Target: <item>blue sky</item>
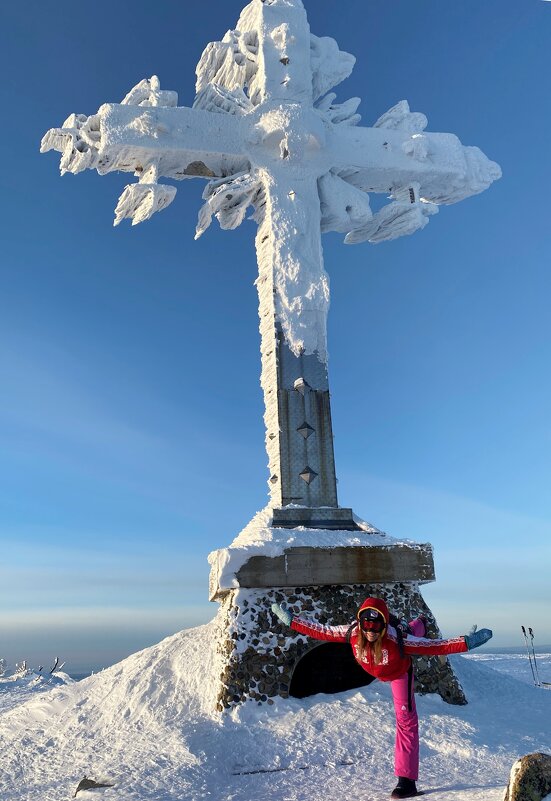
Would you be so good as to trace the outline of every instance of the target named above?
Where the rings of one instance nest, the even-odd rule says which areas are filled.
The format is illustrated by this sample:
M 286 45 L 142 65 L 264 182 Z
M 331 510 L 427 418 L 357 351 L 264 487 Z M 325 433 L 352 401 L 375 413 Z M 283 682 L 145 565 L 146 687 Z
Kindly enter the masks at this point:
M 0 304 L 0 656 L 45 663 L 59 653 L 73 673 L 106 665 L 179 629 L 210 620 L 217 607 L 207 601 L 208 551 L 227 545 L 267 499 L 252 221 L 233 232 L 221 232 L 215 223 L 199 242 L 192 241 L 202 188 L 199 182 L 181 183 L 174 204 L 142 226 L 112 228 L 113 209 L 129 176 L 87 173 L 59 178 L 57 154 L 38 155 L 41 136 L 73 112 L 94 113 L 104 101 L 119 101 L 141 78 L 158 74 L 163 88 L 177 90 L 182 106 L 193 102 L 195 66 L 205 45 L 235 25 L 242 4 L 238 1 L 131 3 L 45 4 L 34 1 L 2 8 L 2 126 Z M 551 395 L 550 358 L 549 54 L 551 4 L 538 0 L 344 0 L 305 0 L 313 33 L 332 36 L 358 59 L 353 75 L 337 89 L 340 100 L 359 95 L 364 126 L 403 98 L 429 118 L 429 130 L 453 132 L 500 163 L 505 177 L 484 194 L 441 210 L 424 231 L 389 244 L 345 247 L 337 234 L 324 237 L 324 254 L 333 294 L 329 322 L 330 374 L 340 503 L 391 534 L 433 543 L 438 580 L 423 591 L 445 634 L 462 633 L 474 622 L 495 628 L 495 646 L 521 644 L 520 624 L 532 625 L 540 643 L 551 643 L 549 616 Z

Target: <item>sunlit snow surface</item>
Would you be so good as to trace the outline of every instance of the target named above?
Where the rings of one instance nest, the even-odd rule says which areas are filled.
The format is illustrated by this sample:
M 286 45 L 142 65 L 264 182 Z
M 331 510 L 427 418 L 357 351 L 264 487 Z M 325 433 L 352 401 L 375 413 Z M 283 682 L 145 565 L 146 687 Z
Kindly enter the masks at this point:
M 273 706 L 248 705 L 223 716 L 212 713 L 214 678 L 221 668 L 213 656 L 214 623 L 175 635 L 90 678 L 45 692 L 27 686 L 27 700 L 23 702 L 23 690 L 0 684 L 0 798 L 4 801 L 58 801 L 71 797 L 84 773 L 95 780 L 116 782 L 113 788 L 78 793 L 80 801 L 188 801 L 204 799 L 215 801 L 309 801 L 325 798 L 352 801 L 387 798 L 393 784 L 392 763 L 394 724 L 389 688 L 380 683 L 338 695 L 276 701 Z M 529 666 L 516 656 L 454 657 L 454 666 L 471 702 L 465 707 L 448 706 L 437 695 L 417 698 L 421 721 L 421 787 L 440 801 L 501 801 L 511 765 L 519 754 L 550 749 L 551 692 L 528 685 Z M 551 654 L 539 655 L 541 678 L 551 679 Z M 518 670 L 522 682 L 510 676 Z
M 477 664 L 483 664 L 516 679 L 532 685 L 533 681 L 532 670 L 526 651 L 517 653 L 492 653 L 480 652 L 469 654 L 465 658 L 472 660 Z M 536 653 L 536 674 L 542 682 L 551 682 L 551 653 Z M 551 748 L 551 735 L 549 745 Z
M 39 673 L 29 671 L 29 676 L 18 676 L 14 673 L 8 673 L 4 676 L 0 676 L 0 714 L 20 705 L 32 698 L 42 694 L 54 688 L 74 684 L 74 680 L 67 674 L 63 672 L 59 672 L 54 675 L 47 674 L 43 675 Z

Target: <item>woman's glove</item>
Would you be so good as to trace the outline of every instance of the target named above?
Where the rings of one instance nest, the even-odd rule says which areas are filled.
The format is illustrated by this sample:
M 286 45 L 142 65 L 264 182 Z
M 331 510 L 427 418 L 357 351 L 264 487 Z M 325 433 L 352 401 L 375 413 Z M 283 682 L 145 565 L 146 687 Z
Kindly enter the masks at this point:
M 290 626 L 293 619 L 293 615 L 288 611 L 278 604 L 275 603 L 270 606 L 272 611 L 285 625 Z
M 464 639 L 467 646 L 468 651 L 478 647 L 484 644 L 492 638 L 493 632 L 489 629 L 483 629 L 476 631 L 476 625 L 468 635 L 464 635 Z

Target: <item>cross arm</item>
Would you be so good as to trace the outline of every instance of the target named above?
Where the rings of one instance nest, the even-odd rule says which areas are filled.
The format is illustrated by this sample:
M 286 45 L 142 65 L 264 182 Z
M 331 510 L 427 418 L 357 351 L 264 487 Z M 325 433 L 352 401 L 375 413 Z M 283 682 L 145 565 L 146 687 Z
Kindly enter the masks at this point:
M 483 191 L 495 180 L 501 176 L 499 165 L 489 160 L 477 147 L 465 147 L 455 135 L 443 133 L 413 133 L 401 130 L 339 126 L 331 141 L 332 161 L 335 173 L 344 175 L 347 181 L 366 192 L 392 192 L 418 183 L 420 197 L 436 204 L 446 204 L 453 203 Z
M 115 226 L 128 217 L 134 225 L 147 219 L 171 203 L 176 193 L 175 186 L 157 183 L 162 176 L 178 180 L 196 176 L 210 178 L 230 175 L 248 168 L 248 161 L 243 152 L 242 123 L 237 116 L 194 108 L 151 105 L 136 105 L 127 100 L 121 104 L 104 104 L 94 116 L 71 115 L 60 129 L 50 129 L 41 142 L 41 153 L 53 149 L 62 152 L 61 173 L 69 172 L 76 173 L 88 168 L 95 168 L 100 175 L 114 171 L 133 172 L 139 179 L 138 183 L 126 186 L 115 210 Z M 145 82 L 149 91 L 153 79 Z
M 223 114 L 183 107 L 160 109 L 139 109 L 113 104 L 102 107 L 101 121 L 103 162 L 99 173 L 115 170 L 132 171 L 149 159 L 157 161 L 159 175 L 179 180 L 196 175 L 211 177 L 228 175 L 246 167 L 248 163 L 243 151 L 243 133 L 239 118 L 230 114 Z
M 170 108 L 112 104 L 104 104 L 94 116 L 86 118 L 82 115 L 71 115 L 62 128 L 49 130 L 42 141 L 41 152 L 53 149 L 63 153 L 61 172 L 78 172 L 86 168 L 96 168 L 100 174 L 117 171 L 142 173 L 154 161 L 157 175 L 179 180 L 194 176 L 214 177 L 228 175 L 246 167 L 248 163 L 243 151 L 242 126 L 237 116 L 183 107 Z

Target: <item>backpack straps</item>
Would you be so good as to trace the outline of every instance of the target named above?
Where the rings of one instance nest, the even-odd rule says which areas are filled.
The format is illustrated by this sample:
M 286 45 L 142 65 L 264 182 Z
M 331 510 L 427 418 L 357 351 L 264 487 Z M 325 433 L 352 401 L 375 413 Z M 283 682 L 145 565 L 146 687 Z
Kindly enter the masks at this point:
M 358 625 L 358 621 L 354 621 L 349 627 L 347 631 L 346 638 L 346 642 L 351 645 L 351 637 L 354 630 Z
M 404 658 L 405 654 L 404 647 L 404 624 L 395 614 L 389 613 L 389 624 L 396 630 L 397 642 L 400 658 Z

